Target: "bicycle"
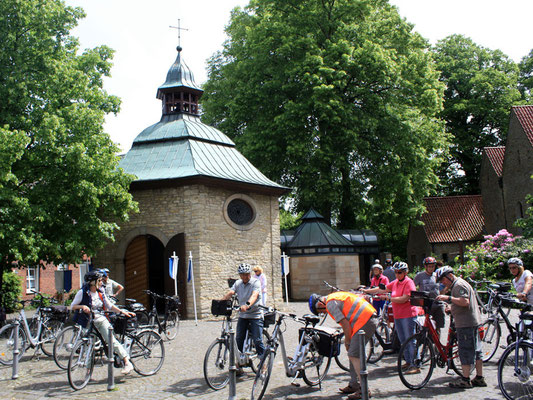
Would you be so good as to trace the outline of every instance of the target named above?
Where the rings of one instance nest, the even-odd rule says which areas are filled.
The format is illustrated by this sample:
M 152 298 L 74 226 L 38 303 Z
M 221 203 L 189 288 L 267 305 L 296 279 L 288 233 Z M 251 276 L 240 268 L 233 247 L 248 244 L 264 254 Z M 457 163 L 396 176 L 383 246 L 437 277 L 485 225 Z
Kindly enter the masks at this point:
M 278 350 L 281 346 L 281 353 L 287 377 L 295 379 L 301 377 L 308 386 L 318 386 L 326 376 L 331 363 L 331 358 L 338 354 L 340 343 L 340 332 L 332 328 L 318 326 L 320 317 L 312 315 L 304 315 L 301 319 L 294 314 L 284 313 L 278 310 L 273 309 L 277 318 L 270 340 L 260 361 L 252 389 L 251 400 L 261 400 L 265 393 L 271 376 L 275 358 Z M 287 357 L 282 328 L 282 324 L 287 317 L 304 325 L 299 331 L 299 342 L 292 358 Z
M 68 370 L 68 363 L 72 349 L 77 342 L 79 341 L 83 334 L 83 329 L 80 325 L 76 324 L 65 327 L 57 336 L 53 348 L 53 357 L 54 361 L 59 368 L 64 370 Z
M 502 303 L 510 299 L 511 294 L 507 294 L 506 289 L 502 289 L 500 282 L 495 284 L 490 284 L 487 288 L 489 298 L 487 304 L 487 309 L 489 313 L 487 320 L 482 323 L 480 327 L 480 336 L 483 348 L 483 362 L 488 362 L 494 355 L 499 347 L 501 336 L 501 321 L 504 322 L 509 332 L 509 334 L 506 339 L 508 345 L 516 341 L 517 336 L 515 328 L 509 319 L 508 314 L 509 307 L 504 308 Z
M 419 292 L 413 291 L 411 294 L 411 304 L 415 306 L 420 306 L 424 308 L 425 314 L 424 324 L 421 328 L 420 332 L 416 333 L 406 340 L 400 347 L 397 365 L 399 375 L 403 384 L 410 389 L 416 390 L 424 387 L 430 380 L 436 364 L 441 368 L 447 367 L 447 372 L 451 369 L 460 376 L 462 376 L 461 365 L 457 366 L 454 361 L 458 356 L 458 349 L 455 329 L 453 321 L 453 317 L 450 316 L 450 324 L 448 332 L 448 337 L 446 346 L 442 344 L 429 314 L 434 299 L 430 298 L 428 292 Z M 408 374 L 403 370 L 402 365 L 408 346 L 414 342 L 414 352 L 412 365 L 420 369 L 420 373 L 414 374 Z M 434 354 L 436 349 L 437 355 Z
M 17 318 L 19 322 L 18 337 L 18 345 L 20 352 L 17 359 L 20 360 L 28 348 L 34 348 L 37 355 L 40 349 L 46 356 L 52 356 L 53 352 L 53 345 L 57 334 L 62 328 L 66 318 L 66 314 L 59 313 L 59 309 L 51 307 L 45 307 L 44 303 L 51 300 L 37 293 L 41 297 L 28 300 L 23 300 L 17 301 L 22 307 Z M 12 365 L 13 361 L 13 351 L 15 339 L 15 323 L 11 323 L 0 328 L 0 364 L 7 365 Z M 27 302 L 38 305 L 35 316 L 29 323 L 24 308 Z
M 476 281 L 468 277 L 466 279 L 471 285 L 474 289 L 475 295 L 479 305 L 481 314 L 490 314 L 494 313 L 493 306 L 490 300 L 490 293 L 487 288 L 491 285 L 497 285 L 497 288 L 500 293 L 505 293 L 511 289 L 511 284 L 508 282 L 501 282 L 493 284 L 493 281 L 486 280 Z M 504 309 L 504 313 L 508 316 L 510 312 L 510 308 Z M 487 298 L 486 303 L 483 299 L 480 295 L 482 292 Z M 488 290 L 482 291 L 477 289 L 484 286 Z
M 148 329 L 139 330 L 128 325 L 125 318 L 117 317 L 121 323 L 116 325 L 118 339 L 128 353 L 135 371 L 142 376 L 152 376 L 160 370 L 164 362 L 165 352 L 163 341 L 160 335 L 155 331 Z M 104 362 L 108 353 L 108 345 L 100 333 L 94 326 L 94 315 L 92 311 L 87 329 L 83 330 L 83 334 L 72 348 L 68 363 L 67 374 L 69 383 L 74 390 L 81 390 L 86 386 L 91 378 L 96 361 L 97 355 Z M 122 361 L 115 353 L 114 362 L 116 368 L 122 367 Z M 106 315 L 111 313 L 105 311 Z
M 516 325 L 517 340 L 506 348 L 501 357 L 498 364 L 498 385 L 504 397 L 509 400 L 522 399 L 529 399 L 533 398 L 533 343 L 530 338 L 533 333 L 533 315 L 526 314 L 527 311 L 533 310 L 533 306 L 529 304 L 516 301 L 509 301 L 509 305 L 520 308 L 520 312 L 519 321 Z
M 159 334 L 163 333 L 168 340 L 174 339 L 177 335 L 179 328 L 179 324 L 180 320 L 178 311 L 178 307 L 180 303 L 179 297 L 175 296 L 161 295 L 155 293 L 148 290 L 142 291 L 152 297 L 152 307 L 149 313 L 147 313 L 139 308 L 134 311 L 139 321 L 139 327 L 144 328 L 149 328 L 153 329 L 157 328 Z M 157 299 L 163 299 L 165 302 L 165 306 L 164 317 L 161 319 L 157 311 L 156 302 L 157 304 Z
M 230 331 L 232 328 L 232 312 L 239 309 L 239 307 L 236 302 L 236 296 L 233 296 L 232 300 L 226 301 L 213 300 L 212 312 L 215 316 L 224 315 L 225 317 L 222 322 L 221 335 L 210 344 L 204 357 L 203 369 L 204 377 L 208 386 L 214 390 L 219 390 L 225 387 L 229 381 Z M 257 354 L 251 337 L 247 330 L 242 353 L 238 349 L 235 339 L 233 344 L 235 351 L 237 368 L 250 367 L 255 374 L 257 371 L 257 366 L 260 360 Z M 264 320 L 263 337 L 263 342 L 267 341 L 271 338 L 266 329 L 272 321 L 270 317 L 266 316 Z

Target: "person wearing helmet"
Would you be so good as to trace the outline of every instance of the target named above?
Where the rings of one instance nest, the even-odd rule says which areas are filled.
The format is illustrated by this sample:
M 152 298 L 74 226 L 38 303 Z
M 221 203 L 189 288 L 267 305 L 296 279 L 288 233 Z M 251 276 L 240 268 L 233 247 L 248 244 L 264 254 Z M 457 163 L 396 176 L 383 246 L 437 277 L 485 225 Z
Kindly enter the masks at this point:
M 381 283 L 381 285 L 386 285 L 390 283 L 387 277 L 383 275 L 383 267 L 379 264 L 374 264 L 372 267 L 372 273 L 373 275 L 370 284 L 370 288 L 379 287 Z M 372 304 L 376 309 L 379 316 L 387 300 L 373 300 Z
M 393 264 L 392 259 L 388 258 L 390 259 L 386 259 L 385 266 L 385 270 L 384 268 L 383 274 L 389 281 L 389 283 L 396 279 L 394 271 L 392 268 Z
M 417 309 L 410 304 L 410 298 L 411 292 L 415 290 L 414 281 L 407 276 L 408 270 L 408 265 L 404 262 L 399 261 L 392 266 L 397 278 L 388 284 L 385 289 L 378 288 L 364 289 L 363 292 L 369 294 L 383 294 L 390 293 L 390 300 L 392 305 L 395 327 L 400 343 L 405 343 L 410 336 L 414 335 L 416 327 Z M 412 364 L 414 356 L 415 344 L 412 342 L 406 346 L 405 364 L 401 367 L 406 370 L 406 374 L 416 374 L 420 373 L 420 369 Z
M 533 293 L 532 288 L 533 278 L 533 274 L 530 270 L 525 270 L 521 259 L 516 257 L 508 259 L 508 266 L 511 273 L 514 277 L 512 281 L 514 287 L 517 293 L 517 298 L 530 304 L 533 304 Z
M 236 331 L 236 340 L 238 349 L 242 352 L 247 330 L 248 331 L 254 343 L 258 355 L 261 356 L 266 348 L 262 340 L 263 322 L 263 316 L 262 311 L 258 306 L 261 302 L 261 286 L 259 280 L 251 277 L 252 267 L 246 263 L 241 263 L 238 267 L 238 272 L 240 279 L 236 280 L 222 300 L 228 300 L 235 294 L 239 302 L 240 310 Z M 243 371 L 238 371 L 240 376 Z
M 426 257 L 423 261 L 423 265 L 425 270 L 420 272 L 415 276 L 414 280 L 415 286 L 419 289 L 417 290 L 428 292 L 431 297 L 435 298 L 440 294 L 439 285 L 436 281 L 436 275 L 435 273 L 437 260 L 433 257 Z M 444 327 L 445 323 L 445 303 L 443 302 L 434 301 L 430 310 L 430 315 L 435 321 L 437 332 L 440 333 L 440 329 Z
M 377 318 L 375 309 L 363 296 L 347 292 L 338 291 L 325 296 L 316 294 L 312 294 L 309 299 L 309 308 L 312 313 L 316 315 L 326 312 L 342 327 L 345 339 L 345 345 L 350 362 L 350 381 L 347 387 L 339 389 L 342 394 L 349 394 L 348 399 L 360 399 L 362 395 L 360 384 L 360 355 L 359 351 L 360 337 L 356 333 L 362 329 L 365 333 L 365 341 L 367 341 L 374 335 L 377 325 Z
M 474 386 L 485 387 L 487 385 L 483 376 L 483 367 L 481 342 L 478 329 L 481 322 L 481 317 L 477 300 L 474 289 L 463 279 L 454 275 L 453 270 L 450 266 L 443 266 L 436 271 L 436 279 L 437 283 L 442 282 L 449 291 L 450 295 L 440 295 L 436 297 L 437 300 L 446 302 L 450 304 L 450 310 L 454 320 L 457 336 L 459 358 L 461 363 L 463 375 L 456 380 L 449 383 L 449 387 L 460 388 L 470 388 Z M 476 370 L 476 377 L 470 381 L 471 364 L 475 364 Z
M 89 271 L 84 278 L 85 283 L 82 287 L 76 294 L 71 305 L 72 311 L 80 310 L 81 312 L 75 313 L 73 318 L 74 322 L 86 327 L 89 320 L 89 315 L 92 311 L 94 314 L 93 324 L 105 340 L 107 340 L 110 323 L 102 310 L 111 311 L 131 317 L 135 316 L 135 314 L 118 308 L 111 303 L 105 293 L 102 286 L 103 282 L 102 280 L 103 274 L 99 271 Z M 128 374 L 133 370 L 133 366 L 129 359 L 128 353 L 120 343 L 113 336 L 113 343 L 115 351 L 122 359 L 124 363 L 122 374 Z
M 116 298 L 124 289 L 123 285 L 120 284 L 110 278 L 109 275 L 110 274 L 109 269 L 105 268 L 100 270 L 101 271 L 103 275 L 103 279 L 104 289 L 107 296 L 111 299 L 112 297 Z

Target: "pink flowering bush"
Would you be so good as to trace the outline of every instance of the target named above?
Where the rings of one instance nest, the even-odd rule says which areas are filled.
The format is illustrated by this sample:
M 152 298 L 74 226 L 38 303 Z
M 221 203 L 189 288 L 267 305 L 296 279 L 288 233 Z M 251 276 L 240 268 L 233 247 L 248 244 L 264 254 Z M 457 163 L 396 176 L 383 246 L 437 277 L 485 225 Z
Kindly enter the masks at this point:
M 459 256 L 455 261 L 458 266 L 457 270 L 460 275 L 464 277 L 470 277 L 476 280 L 486 279 L 493 280 L 508 280 L 512 278 L 507 266 L 507 260 L 512 257 L 520 257 L 523 261 L 526 269 L 533 269 L 533 256 L 530 251 L 533 247 L 533 239 L 527 239 L 521 236 L 514 236 L 506 230 L 503 229 L 493 236 L 489 235 L 484 237 L 484 241 L 476 245 L 468 246 L 464 255 L 464 265 L 460 265 Z

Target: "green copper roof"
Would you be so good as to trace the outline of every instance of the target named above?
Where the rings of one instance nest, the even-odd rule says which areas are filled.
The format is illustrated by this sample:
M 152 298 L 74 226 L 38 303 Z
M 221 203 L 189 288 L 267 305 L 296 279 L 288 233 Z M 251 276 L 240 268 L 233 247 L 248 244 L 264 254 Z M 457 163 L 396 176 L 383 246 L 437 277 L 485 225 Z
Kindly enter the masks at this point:
M 287 246 L 289 249 L 293 248 L 316 247 L 353 247 L 352 243 L 324 222 L 322 216 L 311 208 L 302 218 L 302 223 L 296 230 L 292 239 Z
M 129 173 L 137 176 L 136 181 L 148 181 L 203 176 L 283 189 L 284 187 L 268 179 L 241 154 L 236 149 L 234 143 L 221 132 L 214 128 L 201 123 L 198 117 L 180 114 L 178 119 L 164 117 L 162 121 L 144 130 L 134 141 L 132 147 L 120 162 L 120 167 Z
M 162 98 L 162 90 L 176 88 L 189 88 L 195 91 L 204 91 L 195 83 L 193 73 L 185 63 L 181 59 L 181 47 L 177 47 L 178 53 L 177 57 L 175 61 L 170 68 L 167 74 L 166 80 L 158 89 L 157 94 L 157 98 Z

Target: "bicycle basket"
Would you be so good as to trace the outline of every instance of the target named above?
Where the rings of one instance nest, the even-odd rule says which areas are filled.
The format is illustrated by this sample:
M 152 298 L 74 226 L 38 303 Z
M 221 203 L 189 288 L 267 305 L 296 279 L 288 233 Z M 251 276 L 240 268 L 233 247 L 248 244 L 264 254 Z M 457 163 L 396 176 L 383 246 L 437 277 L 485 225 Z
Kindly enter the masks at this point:
M 169 305 L 168 303 L 169 310 L 173 311 L 178 310 L 179 307 L 181 303 L 179 298 L 178 296 L 174 296 L 170 299 L 169 300 Z
M 433 301 L 434 300 L 429 297 L 428 292 L 420 291 L 413 291 L 412 290 L 410 299 L 410 303 L 412 306 L 423 307 L 431 307 Z
M 302 335 L 305 333 L 306 329 L 313 334 L 315 341 L 315 345 L 319 354 L 326 357 L 335 357 L 340 354 L 341 336 L 338 331 L 333 328 L 321 326 L 317 326 L 313 328 L 307 328 L 303 327 L 299 329 L 299 339 L 301 340 Z
M 116 316 L 114 316 L 111 320 L 114 330 L 117 335 L 121 335 L 125 334 L 127 330 L 131 330 L 135 328 L 137 321 L 136 317 L 131 318 L 120 315 Z
M 212 300 L 211 311 L 211 313 L 215 316 L 231 316 L 232 312 L 232 304 L 231 300 Z
M 269 327 L 269 326 L 274 324 L 275 322 L 276 313 L 273 311 L 271 312 L 266 312 L 264 315 L 264 327 Z
M 51 319 L 65 322 L 68 319 L 69 313 L 68 307 L 59 305 L 60 306 L 55 306 L 43 307 L 42 310 L 45 313 L 50 316 Z

